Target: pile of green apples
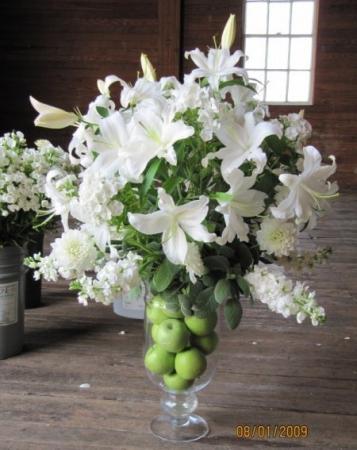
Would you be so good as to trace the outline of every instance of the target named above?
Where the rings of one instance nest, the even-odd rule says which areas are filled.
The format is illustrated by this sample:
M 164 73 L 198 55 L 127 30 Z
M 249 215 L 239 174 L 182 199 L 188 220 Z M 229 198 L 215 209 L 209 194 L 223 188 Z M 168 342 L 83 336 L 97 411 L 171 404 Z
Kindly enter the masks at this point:
M 189 388 L 205 371 L 207 367 L 206 356 L 214 351 L 218 343 L 218 336 L 214 330 L 217 323 L 217 312 L 210 313 L 207 317 L 201 318 L 194 315 L 185 317 L 181 312 L 173 312 L 168 310 L 162 297 L 156 296 L 146 304 L 146 313 L 149 324 L 152 339 L 154 343 L 146 352 L 144 362 L 147 369 L 153 374 L 162 375 L 165 386 L 171 391 L 181 391 Z

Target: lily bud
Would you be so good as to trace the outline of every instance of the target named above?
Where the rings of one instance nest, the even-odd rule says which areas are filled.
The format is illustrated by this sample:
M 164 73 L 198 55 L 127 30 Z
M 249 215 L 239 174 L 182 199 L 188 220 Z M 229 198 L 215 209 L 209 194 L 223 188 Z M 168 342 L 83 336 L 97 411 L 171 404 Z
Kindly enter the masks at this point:
M 221 48 L 224 49 L 230 49 L 236 37 L 236 23 L 235 14 L 231 14 L 228 20 L 227 21 L 222 34 L 221 41 Z
M 141 53 L 141 57 L 140 60 L 143 73 L 145 79 L 149 81 L 156 81 L 156 72 L 149 59 L 146 54 Z
M 61 129 L 75 124 L 79 120 L 76 114 L 72 112 L 68 112 L 62 109 L 51 106 L 40 102 L 34 98 L 30 96 L 30 101 L 33 107 L 39 114 L 36 118 L 34 122 L 35 126 L 53 129 Z

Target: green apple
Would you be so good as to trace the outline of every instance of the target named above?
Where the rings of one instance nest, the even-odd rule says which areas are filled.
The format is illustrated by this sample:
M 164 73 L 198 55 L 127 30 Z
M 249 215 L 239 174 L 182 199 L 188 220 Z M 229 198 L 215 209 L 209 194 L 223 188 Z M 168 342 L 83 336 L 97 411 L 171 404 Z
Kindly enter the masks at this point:
M 198 336 L 192 335 L 191 338 L 191 344 L 196 347 L 200 350 L 205 354 L 207 355 L 213 352 L 216 348 L 218 344 L 219 339 L 217 333 L 213 331 L 212 333 L 206 336 Z
M 146 311 L 147 317 L 152 324 L 160 324 L 162 321 L 167 319 L 167 315 L 163 312 L 164 301 L 160 296 L 156 296 L 151 299 L 148 303 L 146 307 Z
M 152 324 L 151 331 L 151 336 L 154 342 L 156 342 L 156 335 L 159 325 L 155 324 Z
M 196 347 L 192 347 L 177 354 L 175 360 L 175 369 L 177 374 L 182 378 L 186 380 L 192 380 L 202 375 L 205 370 L 207 366 L 207 362 L 205 357 Z
M 217 313 L 212 311 L 207 317 L 201 318 L 194 315 L 185 317 L 185 322 L 190 331 L 194 334 L 198 336 L 205 336 L 210 334 L 214 329 L 217 323 Z
M 184 316 L 181 310 L 173 311 L 169 310 L 166 305 L 163 308 L 163 310 L 167 317 L 170 318 L 183 319 L 184 317 Z
M 155 341 L 164 349 L 169 352 L 176 353 L 181 351 L 188 346 L 190 334 L 185 324 L 182 320 L 176 319 L 166 319 L 158 325 L 158 327 L 155 333 Z
M 193 380 L 186 380 L 179 376 L 177 373 L 173 372 L 173 373 L 163 375 L 163 379 L 166 386 L 169 390 L 176 391 L 181 391 L 187 389 L 193 384 Z
M 175 355 L 168 352 L 159 346 L 155 344 L 147 350 L 144 360 L 145 367 L 151 372 L 157 374 L 161 374 L 161 375 L 169 373 L 173 371 L 174 367 Z

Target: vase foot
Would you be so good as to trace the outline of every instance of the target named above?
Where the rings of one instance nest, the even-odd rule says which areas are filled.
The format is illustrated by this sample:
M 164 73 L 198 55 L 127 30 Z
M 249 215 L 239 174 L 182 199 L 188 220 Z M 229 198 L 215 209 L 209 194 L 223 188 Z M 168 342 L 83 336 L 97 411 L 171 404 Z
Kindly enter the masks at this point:
M 153 434 L 163 440 L 174 442 L 190 442 L 198 440 L 206 436 L 209 432 L 209 427 L 206 421 L 198 415 L 192 414 L 181 418 L 176 418 L 166 415 L 155 416 L 151 423 L 151 430 Z

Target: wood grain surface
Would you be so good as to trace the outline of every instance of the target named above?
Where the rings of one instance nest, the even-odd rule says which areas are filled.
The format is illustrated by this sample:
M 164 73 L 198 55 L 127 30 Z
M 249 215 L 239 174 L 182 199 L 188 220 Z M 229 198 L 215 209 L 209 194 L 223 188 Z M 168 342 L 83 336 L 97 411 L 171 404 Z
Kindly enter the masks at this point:
M 211 429 L 210 436 L 191 446 L 196 449 L 224 450 L 242 448 L 258 448 L 357 449 L 357 309 L 356 296 L 357 195 L 346 195 L 336 202 L 329 220 L 324 220 L 311 236 L 305 236 L 302 242 L 303 248 L 314 249 L 318 245 L 333 245 L 334 251 L 329 263 L 303 276 L 317 292 L 319 302 L 327 308 L 328 322 L 317 329 L 307 323 L 299 325 L 268 311 L 264 305 L 246 303 L 241 327 L 233 333 L 223 329 L 218 372 L 213 381 L 199 396 L 199 413 L 208 419 Z M 80 306 L 68 292 L 64 283 L 45 285 L 44 294 L 45 307 L 26 312 L 26 351 L 19 356 L 0 362 L 0 450 L 151 449 L 188 449 L 188 445 L 174 445 L 157 441 L 149 432 L 149 424 L 152 417 L 159 412 L 159 390 L 146 379 L 142 361 L 143 330 L 142 322 L 115 316 L 109 307 L 92 304 L 87 307 Z M 236 441 L 234 427 L 239 424 L 306 424 L 309 428 L 309 438 L 299 440 L 275 439 Z M 90 383 L 90 389 L 79 389 L 82 383 Z

